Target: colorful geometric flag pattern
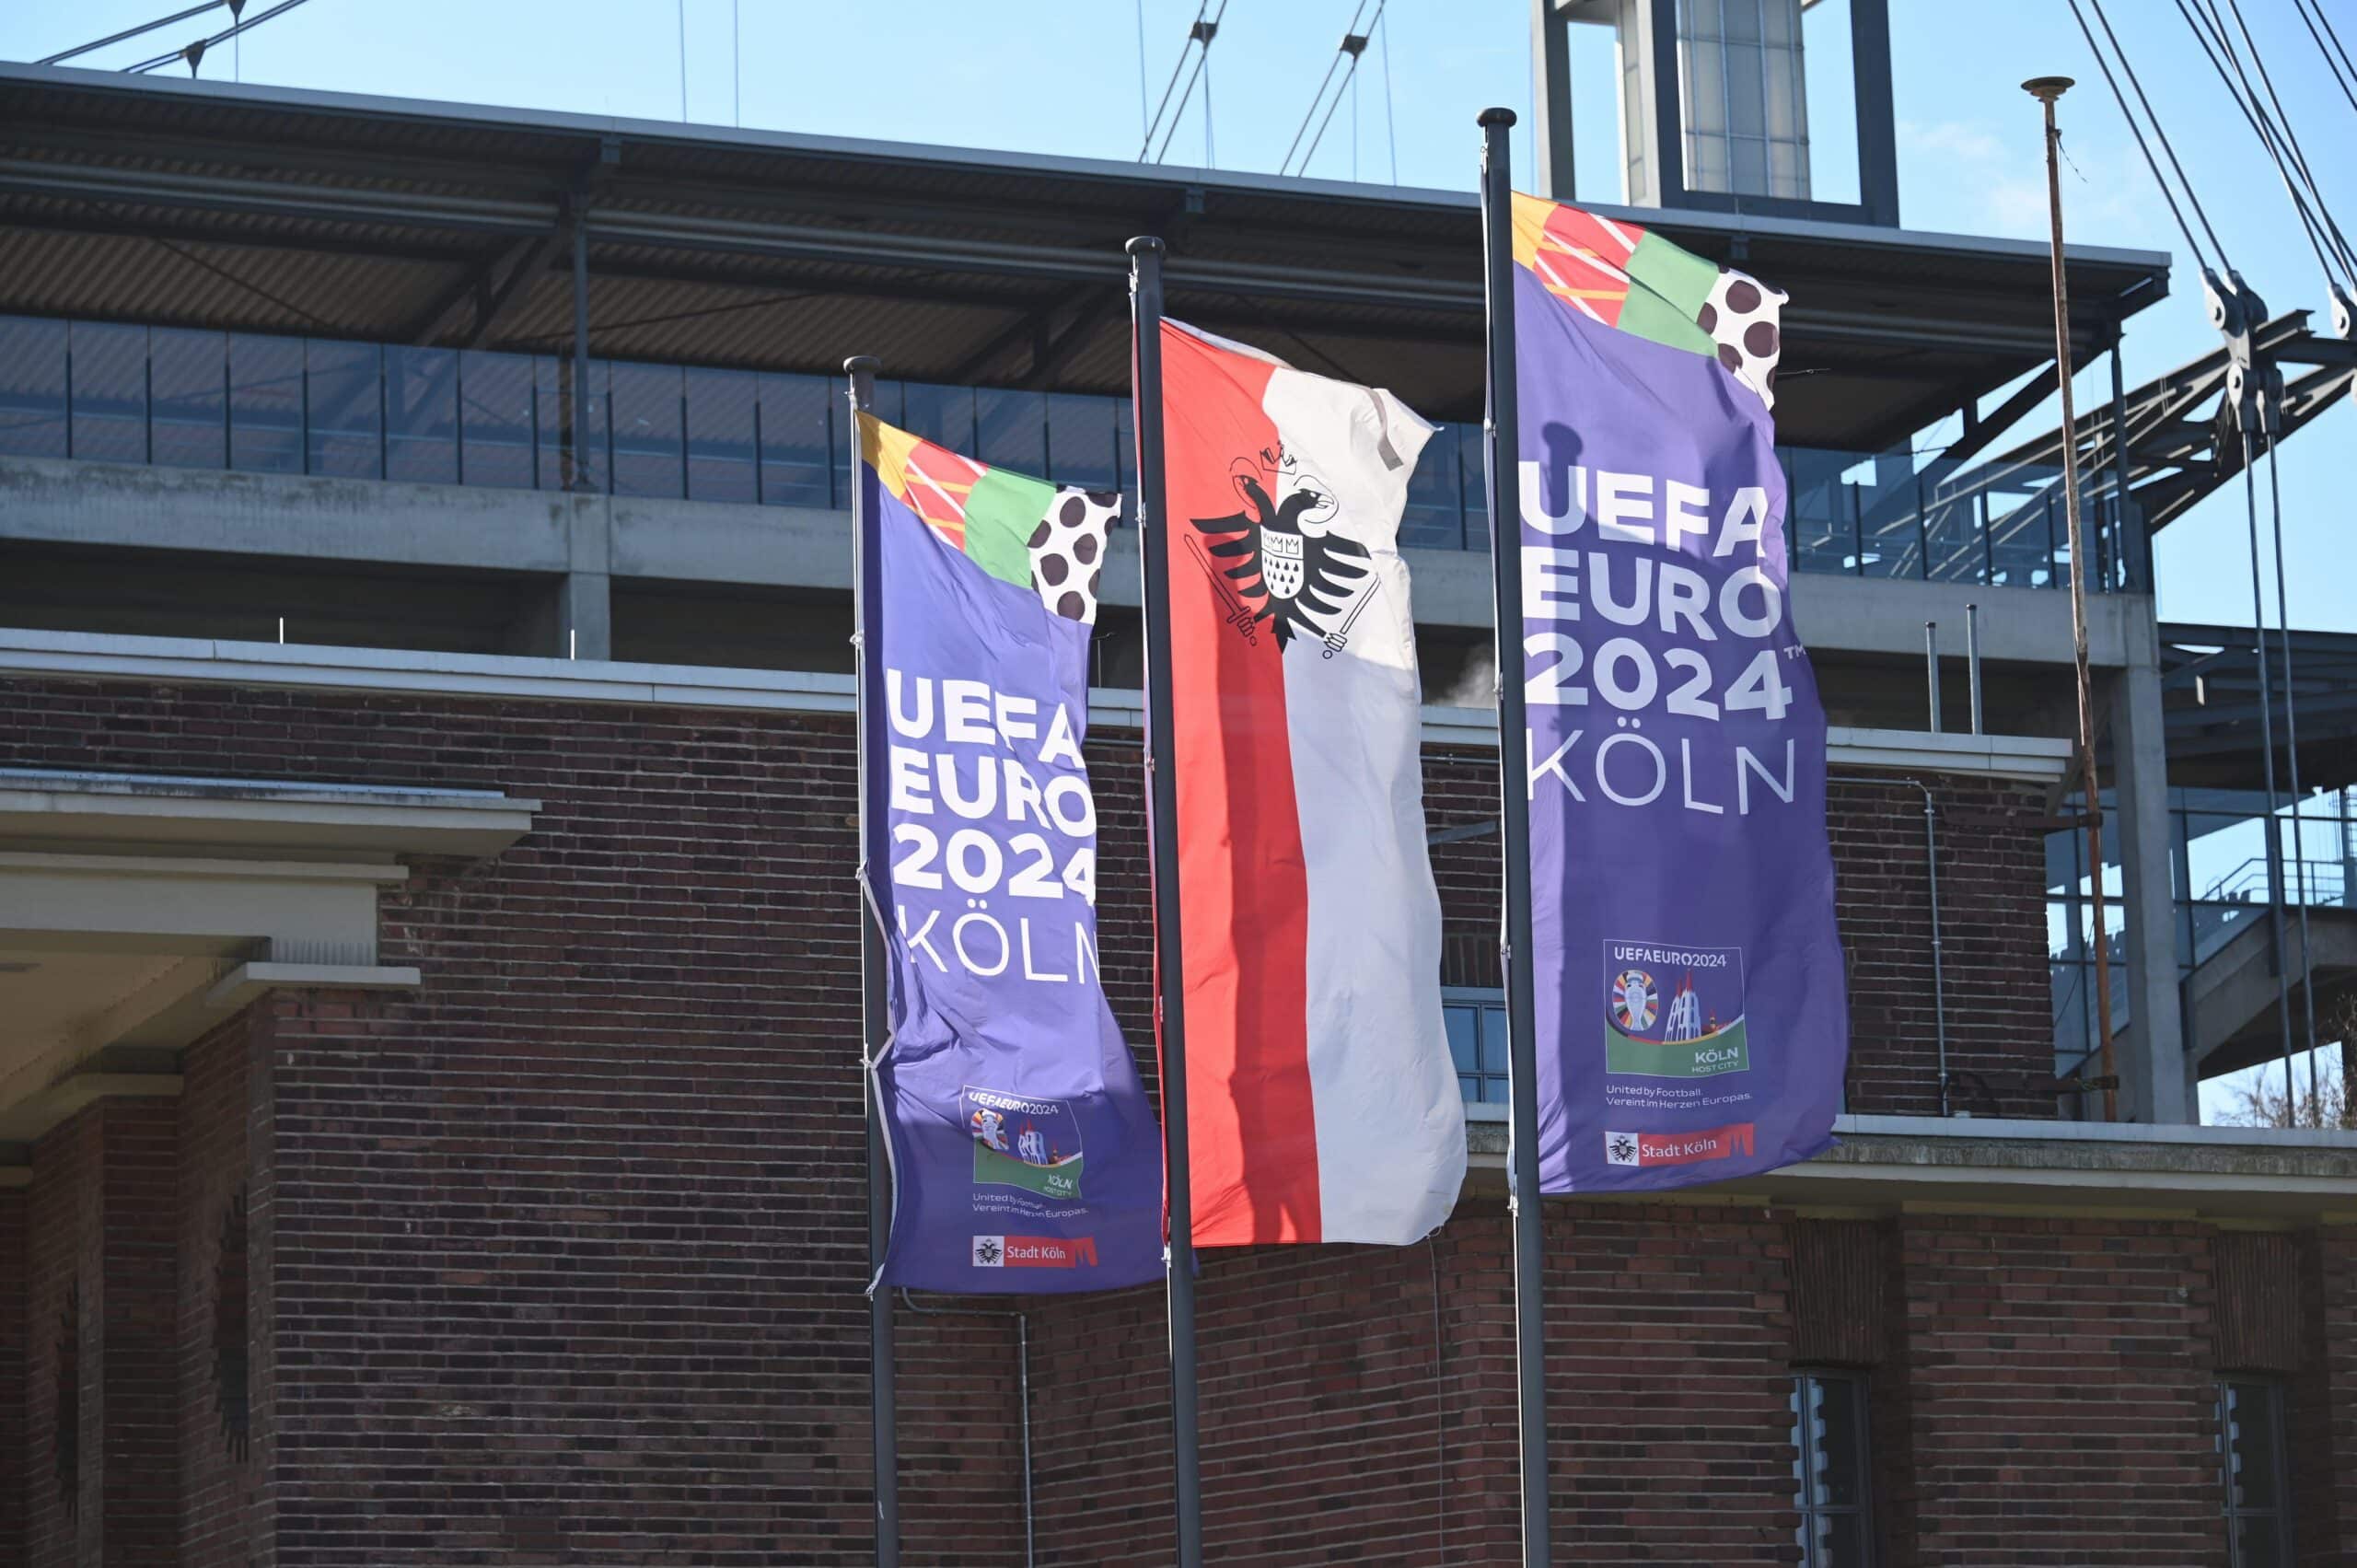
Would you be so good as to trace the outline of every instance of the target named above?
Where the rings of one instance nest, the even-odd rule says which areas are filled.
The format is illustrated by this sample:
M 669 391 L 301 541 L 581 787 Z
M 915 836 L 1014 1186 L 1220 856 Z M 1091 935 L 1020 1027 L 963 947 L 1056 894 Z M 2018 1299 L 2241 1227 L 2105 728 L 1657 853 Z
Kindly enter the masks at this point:
M 1512 200 L 1515 261 L 1534 273 L 1550 294 L 1601 325 L 1697 354 L 1713 354 L 1771 408 L 1781 346 L 1780 310 L 1787 296 L 1745 274 L 1694 255 L 1641 226 L 1517 192 Z
M 1119 494 L 1064 486 L 977 461 L 909 432 L 870 419 L 864 424 L 864 457 L 876 467 L 884 487 L 927 523 L 941 538 L 993 577 L 1036 591 L 1051 612 L 1086 623 L 1094 623 L 1108 530 L 1119 512 Z

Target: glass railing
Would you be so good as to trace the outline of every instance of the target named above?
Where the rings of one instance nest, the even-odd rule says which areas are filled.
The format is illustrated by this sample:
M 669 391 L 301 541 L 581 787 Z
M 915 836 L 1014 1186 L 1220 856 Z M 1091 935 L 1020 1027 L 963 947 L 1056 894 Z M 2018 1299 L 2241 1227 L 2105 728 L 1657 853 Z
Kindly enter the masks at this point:
M 847 505 L 848 423 L 838 378 L 598 359 L 588 362 L 585 443 L 575 453 L 575 381 L 563 357 L 0 315 L 0 455 L 540 490 L 581 489 L 623 496 L 825 508 Z M 1965 474 L 1920 455 L 1782 447 L 1795 571 L 2023 587 L 2059 587 L 2069 558 L 2056 470 L 1980 468 Z M 1092 488 L 1132 492 L 1130 403 L 1120 398 L 881 380 L 877 411 L 884 419 L 987 462 Z M 1410 486 L 1401 542 L 1424 549 L 1485 550 L 1488 540 L 1480 425 L 1448 423 L 1428 443 Z M 2097 587 L 2122 582 L 2117 516 L 2105 484 L 2088 487 Z

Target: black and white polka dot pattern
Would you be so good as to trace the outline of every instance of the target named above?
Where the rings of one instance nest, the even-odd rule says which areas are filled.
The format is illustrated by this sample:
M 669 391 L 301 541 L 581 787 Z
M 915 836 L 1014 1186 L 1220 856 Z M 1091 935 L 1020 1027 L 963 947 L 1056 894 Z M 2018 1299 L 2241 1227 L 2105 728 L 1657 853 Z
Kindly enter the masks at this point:
M 1119 512 L 1120 497 L 1116 493 L 1059 488 L 1028 541 L 1033 585 L 1049 610 L 1066 618 L 1092 625 L 1097 610 L 1099 585 L 1109 527 Z
M 1739 272 L 1724 268 L 1707 301 L 1697 314 L 1697 324 L 1714 340 L 1721 363 L 1772 408 L 1774 377 L 1781 352 L 1780 310 L 1788 296 Z

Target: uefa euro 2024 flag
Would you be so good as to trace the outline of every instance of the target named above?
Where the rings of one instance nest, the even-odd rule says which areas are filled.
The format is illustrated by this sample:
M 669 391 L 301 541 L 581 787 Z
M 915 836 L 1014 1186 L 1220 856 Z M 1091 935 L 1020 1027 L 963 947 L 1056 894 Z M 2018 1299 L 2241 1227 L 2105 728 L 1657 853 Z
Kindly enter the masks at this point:
M 888 1248 L 877 1283 L 962 1293 L 1097 1290 L 1138 1283 L 1162 1275 L 1162 1175 L 1158 1129 L 1100 985 L 1095 913 L 1097 812 L 1082 750 L 1086 726 L 1086 656 L 1107 537 L 1118 500 L 985 466 L 863 414 L 858 481 L 864 487 L 861 602 L 869 798 L 862 803 L 869 912 L 887 931 L 889 1038 L 875 1070 L 888 1139 L 895 1198 Z
M 1747 1175 L 1806 1158 L 1829 1146 L 1847 1057 L 1848 1016 L 1825 819 L 1825 717 L 1787 607 L 1786 488 L 1772 447 L 1771 399 L 1782 296 L 1633 226 L 1516 193 L 1513 212 L 1524 684 L 1527 709 L 1541 1188 L 1549 1192 L 1656 1189 Z
M 1457 1202 L 1467 1168 L 1463 1106 L 1446 1042 L 1439 992 L 1440 912 L 1426 848 L 1421 768 L 1421 708 L 1408 575 L 1395 545 L 1409 479 L 1432 429 L 1389 393 L 1303 373 L 1254 350 L 1165 320 L 1160 342 L 1168 526 L 1155 531 L 1167 552 L 1174 736 L 1160 753 L 1174 760 L 1194 1244 L 1200 1247 L 1307 1240 L 1410 1244 L 1441 1225 Z

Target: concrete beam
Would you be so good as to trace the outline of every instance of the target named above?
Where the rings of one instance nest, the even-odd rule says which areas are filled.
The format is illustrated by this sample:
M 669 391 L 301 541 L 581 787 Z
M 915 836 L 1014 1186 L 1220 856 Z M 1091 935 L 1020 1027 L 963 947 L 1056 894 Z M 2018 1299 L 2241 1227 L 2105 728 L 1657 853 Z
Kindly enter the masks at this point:
M 8 459 L 0 459 L 0 540 L 213 552 L 406 567 L 542 574 L 565 583 L 550 623 L 529 638 L 534 653 L 603 658 L 612 649 L 609 576 L 688 583 L 846 590 L 851 587 L 849 515 L 827 510 Z M 1940 621 L 1950 646 L 1960 645 L 1966 603 L 1980 605 L 1984 657 L 1993 663 L 2068 665 L 2073 659 L 2068 597 L 2058 591 L 1796 573 L 1790 587 L 1793 616 L 1810 647 L 1833 652 L 1920 656 L 1925 620 Z M 1491 625 L 1491 569 L 1485 552 L 1407 550 L 1420 626 L 1484 631 Z M 2106 593 L 2090 598 L 2090 657 L 2100 668 L 2126 666 L 2133 635 L 2153 618 L 2148 598 Z M 1131 609 L 1137 605 L 1136 535 L 1124 529 L 1109 544 L 1103 602 Z

